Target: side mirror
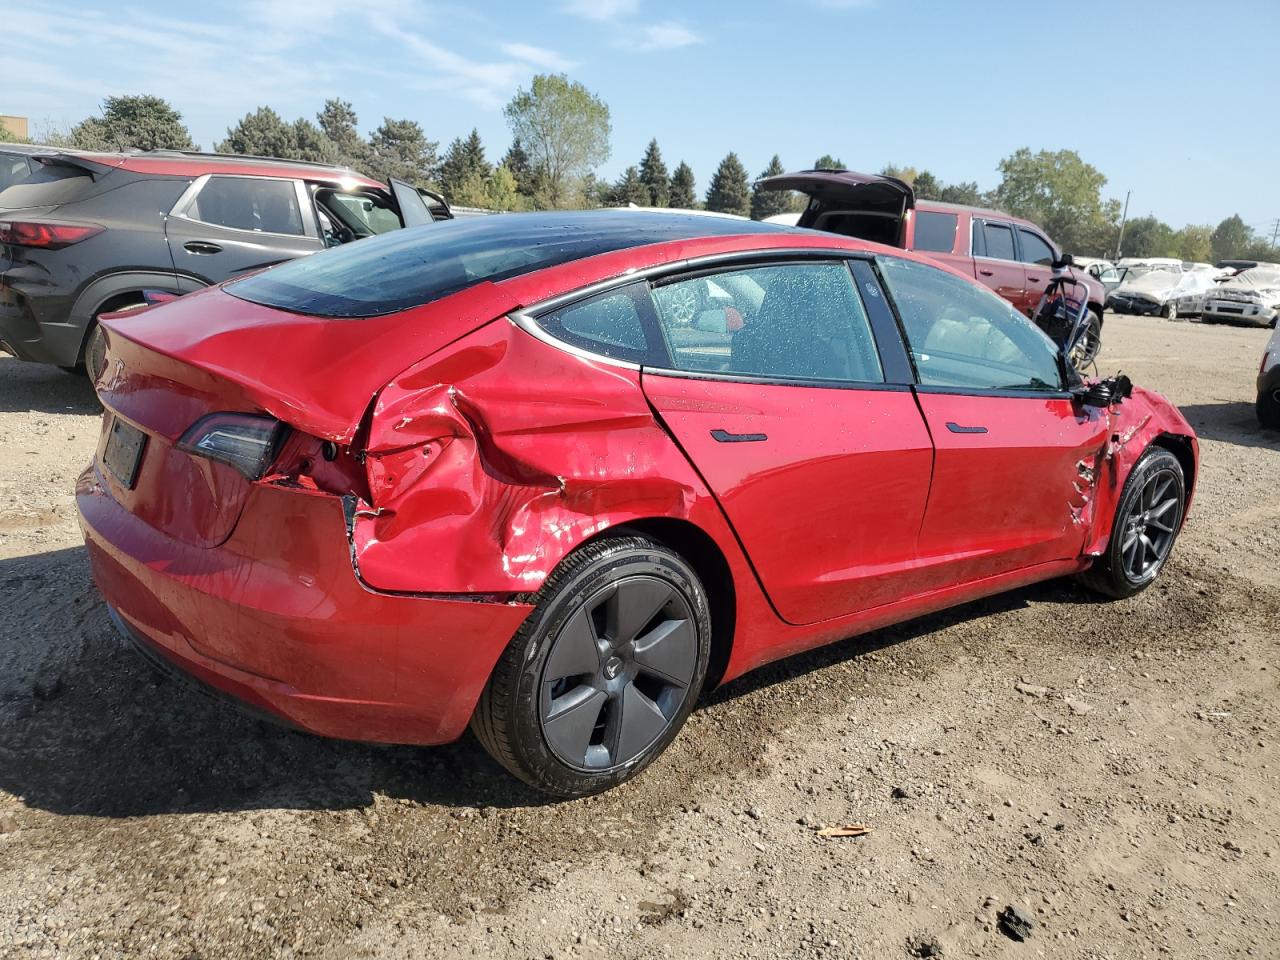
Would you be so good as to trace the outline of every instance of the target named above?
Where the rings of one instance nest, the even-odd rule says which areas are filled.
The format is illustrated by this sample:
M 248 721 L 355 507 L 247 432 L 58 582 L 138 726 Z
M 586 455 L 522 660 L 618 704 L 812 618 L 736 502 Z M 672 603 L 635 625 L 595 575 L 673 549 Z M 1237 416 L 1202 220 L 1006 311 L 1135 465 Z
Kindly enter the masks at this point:
M 1061 269 L 1066 267 L 1070 267 L 1074 265 L 1074 260 L 1072 255 L 1068 253 L 1064 253 L 1060 255 L 1059 259 L 1052 264 L 1052 267 L 1056 269 Z

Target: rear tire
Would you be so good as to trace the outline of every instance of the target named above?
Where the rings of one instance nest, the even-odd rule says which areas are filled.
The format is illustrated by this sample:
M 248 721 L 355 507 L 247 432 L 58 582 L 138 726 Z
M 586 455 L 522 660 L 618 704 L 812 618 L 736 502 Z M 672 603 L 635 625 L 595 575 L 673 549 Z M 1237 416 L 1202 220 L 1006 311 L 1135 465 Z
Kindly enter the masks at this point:
M 1071 359 L 1076 369 L 1083 372 L 1088 366 L 1094 362 L 1101 348 L 1101 330 L 1102 322 L 1100 316 L 1091 309 L 1088 314 L 1088 322 L 1085 334 L 1072 352 Z
M 670 745 L 691 712 L 705 680 L 712 640 L 708 596 L 693 569 L 678 553 L 643 537 L 617 537 L 590 543 L 564 560 L 536 595 L 535 607 L 499 659 L 474 713 L 470 727 L 487 751 L 512 774 L 541 791 L 565 798 L 585 796 L 607 790 L 639 774 Z
M 100 326 L 95 320 L 86 340 L 83 367 L 92 384 L 96 385 L 105 363 L 106 340 Z
M 1274 389 L 1269 392 L 1260 392 L 1256 401 L 1256 414 L 1260 425 L 1265 428 L 1276 430 L 1280 430 L 1280 389 Z
M 1173 322 L 1177 322 L 1180 318 L 1178 308 L 1176 303 L 1171 301 L 1164 307 L 1163 316 L 1167 319 Z
M 1185 478 L 1179 460 L 1167 449 L 1153 446 L 1146 450 L 1130 472 L 1118 503 L 1107 548 L 1081 576 L 1082 582 L 1096 591 L 1112 598 L 1122 599 L 1139 593 L 1153 582 L 1170 555 L 1182 524 L 1186 502 Z

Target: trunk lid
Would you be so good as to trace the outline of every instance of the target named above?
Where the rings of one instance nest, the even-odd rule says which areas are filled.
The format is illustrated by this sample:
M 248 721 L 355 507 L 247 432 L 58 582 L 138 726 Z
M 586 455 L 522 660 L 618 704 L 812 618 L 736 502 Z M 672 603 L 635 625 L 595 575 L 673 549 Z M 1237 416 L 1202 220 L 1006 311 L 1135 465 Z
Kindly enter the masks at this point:
M 180 541 L 204 547 L 218 546 L 233 532 L 253 483 L 229 465 L 189 454 L 177 446 L 182 437 L 200 418 L 213 413 L 268 414 L 306 435 L 350 446 L 375 395 L 398 373 L 491 317 L 496 300 L 490 283 L 438 302 L 398 314 L 355 321 L 307 317 L 237 299 L 214 287 L 157 307 L 102 317 L 109 347 L 97 388 L 106 413 L 97 456 L 101 473 L 117 502 L 151 526 Z M 107 443 L 116 417 L 145 434 L 134 484 L 123 483 L 105 464 Z
M 799 219 L 798 226 L 822 230 L 902 247 L 905 242 L 904 230 L 906 213 L 916 205 L 911 185 L 894 177 L 859 173 L 852 171 L 812 170 L 778 175 L 757 181 L 757 186 L 764 190 L 789 190 L 805 194 L 811 202 Z

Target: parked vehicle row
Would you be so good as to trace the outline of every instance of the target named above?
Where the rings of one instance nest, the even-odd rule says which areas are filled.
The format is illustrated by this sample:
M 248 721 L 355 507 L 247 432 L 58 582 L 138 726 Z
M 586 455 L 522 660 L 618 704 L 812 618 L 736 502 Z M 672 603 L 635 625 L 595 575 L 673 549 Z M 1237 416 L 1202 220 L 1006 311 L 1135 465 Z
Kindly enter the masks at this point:
M 1036 224 L 992 210 L 916 199 L 910 185 L 893 177 L 844 171 L 816 170 L 778 175 L 757 182 L 760 189 L 796 191 L 810 198 L 808 206 L 795 220 L 800 227 L 826 231 L 919 252 L 981 282 L 1009 301 L 1024 315 L 1031 316 L 1058 264 L 1082 286 L 1089 314 L 1087 330 L 1075 359 L 1082 368 L 1093 360 L 1100 347 L 1105 296 L 1102 284 L 1085 271 L 1064 265 L 1063 251 Z
M 143 306 L 153 292 L 177 296 L 238 275 L 364 237 L 452 216 L 445 201 L 402 182 L 379 183 L 343 168 L 301 162 L 225 155 L 172 152 L 101 154 L 46 151 L 29 157 L 39 165 L 30 175 L 0 190 L 0 345 L 20 358 L 72 368 L 83 363 L 94 377 L 100 369 L 103 345 L 97 319 L 104 313 Z

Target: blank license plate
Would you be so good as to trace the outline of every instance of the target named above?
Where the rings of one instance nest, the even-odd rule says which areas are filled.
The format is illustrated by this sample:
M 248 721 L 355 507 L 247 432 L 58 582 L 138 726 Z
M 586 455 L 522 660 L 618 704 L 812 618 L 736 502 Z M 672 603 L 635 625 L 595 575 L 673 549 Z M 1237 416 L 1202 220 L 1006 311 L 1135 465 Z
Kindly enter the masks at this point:
M 136 481 L 142 456 L 146 443 L 146 434 L 119 418 L 113 418 L 104 453 L 104 463 L 118 481 L 127 488 L 132 489 Z

